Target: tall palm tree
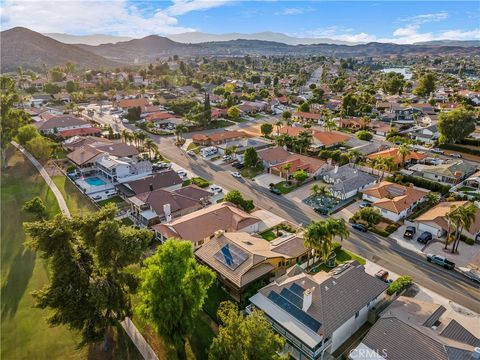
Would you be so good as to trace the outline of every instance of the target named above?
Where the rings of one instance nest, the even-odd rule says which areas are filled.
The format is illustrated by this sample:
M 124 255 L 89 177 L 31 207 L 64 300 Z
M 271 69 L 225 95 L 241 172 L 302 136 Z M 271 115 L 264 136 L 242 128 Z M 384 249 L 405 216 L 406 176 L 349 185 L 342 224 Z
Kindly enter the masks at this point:
M 283 126 L 283 121 L 279 119 L 275 124 L 277 133 L 277 136 L 279 136 L 281 127 Z
M 177 142 L 179 142 L 181 140 L 183 140 L 183 134 L 188 131 L 188 129 L 184 124 L 180 124 L 176 126 L 175 130 L 175 134 L 177 137 Z
M 448 245 L 452 230 L 452 226 L 454 222 L 455 215 L 456 205 L 452 205 L 449 212 L 447 212 L 446 217 L 448 219 L 447 232 L 445 241 L 445 245 L 444 249 L 446 250 L 448 249 Z
M 150 161 L 152 158 L 152 153 L 155 153 L 155 151 L 158 147 L 156 143 L 150 138 L 147 138 L 144 142 L 144 149 L 147 150 L 149 158 Z
M 402 160 L 402 166 L 404 166 L 406 157 L 410 155 L 411 153 L 411 151 L 408 145 L 406 144 L 401 144 L 398 148 L 397 150 L 398 156 L 399 154 Z
M 312 196 L 316 197 L 317 196 L 319 195 L 320 190 L 320 186 L 318 184 L 314 184 L 311 188 L 311 192 Z
M 286 163 L 288 164 L 283 165 L 281 168 L 286 171 L 286 176 L 287 174 L 286 179 L 288 182 L 289 178 L 289 172 L 291 168 L 292 164 L 290 163 Z
M 469 229 L 476 217 L 476 214 L 478 210 L 476 206 L 472 203 L 469 203 L 468 205 L 460 207 L 456 210 L 457 216 L 456 218 L 457 222 L 457 232 L 455 241 L 452 247 L 452 253 L 458 252 L 459 241 L 460 243 L 460 237 L 464 229 Z
M 352 161 L 355 163 L 362 157 L 362 153 L 359 150 L 355 149 L 350 149 L 349 151 L 348 149 L 347 155 L 350 161 L 354 160 Z
M 324 121 L 324 129 L 329 132 L 331 132 L 336 126 L 336 125 L 333 119 L 330 118 L 326 118 Z
M 431 204 L 433 205 L 437 203 L 440 199 L 440 195 L 438 193 L 434 192 L 429 192 L 426 196 L 427 201 Z

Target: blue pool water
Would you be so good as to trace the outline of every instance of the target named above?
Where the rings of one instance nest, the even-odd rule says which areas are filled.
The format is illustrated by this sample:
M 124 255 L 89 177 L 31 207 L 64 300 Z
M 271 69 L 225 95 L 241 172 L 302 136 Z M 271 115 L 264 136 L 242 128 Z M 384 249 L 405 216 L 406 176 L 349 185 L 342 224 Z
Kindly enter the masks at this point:
M 93 177 L 85 179 L 85 182 L 92 186 L 99 186 L 106 185 L 106 182 L 97 177 Z

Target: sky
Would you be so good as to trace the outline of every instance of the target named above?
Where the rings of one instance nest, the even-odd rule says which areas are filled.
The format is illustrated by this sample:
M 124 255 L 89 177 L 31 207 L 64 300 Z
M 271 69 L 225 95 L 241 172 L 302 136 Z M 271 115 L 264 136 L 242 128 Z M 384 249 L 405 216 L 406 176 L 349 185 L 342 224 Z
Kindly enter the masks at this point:
M 17 26 L 23 26 L 42 33 L 55 32 L 79 35 L 96 34 L 107 34 L 139 38 L 150 34 L 166 35 L 194 31 L 220 34 L 232 32 L 249 33 L 268 31 L 279 32 L 298 37 L 325 38 L 356 42 L 369 42 L 373 41 L 403 43 L 410 43 L 443 39 L 460 40 L 480 40 L 480 1 L 308 1 L 292 1 L 270 0 L 260 1 L 204 0 L 139 1 L 123 0 L 110 1 L 30 0 L 1 0 L 0 5 L 1 30 L 5 30 Z

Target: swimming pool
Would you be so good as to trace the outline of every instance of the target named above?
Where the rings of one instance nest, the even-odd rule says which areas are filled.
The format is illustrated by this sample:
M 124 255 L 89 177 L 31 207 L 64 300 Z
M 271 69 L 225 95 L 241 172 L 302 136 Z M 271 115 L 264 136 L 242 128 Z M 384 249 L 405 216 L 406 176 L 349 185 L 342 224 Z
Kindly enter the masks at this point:
M 84 181 L 88 184 L 92 186 L 101 186 L 106 185 L 106 182 L 101 179 L 97 177 L 93 177 L 89 178 L 86 178 Z

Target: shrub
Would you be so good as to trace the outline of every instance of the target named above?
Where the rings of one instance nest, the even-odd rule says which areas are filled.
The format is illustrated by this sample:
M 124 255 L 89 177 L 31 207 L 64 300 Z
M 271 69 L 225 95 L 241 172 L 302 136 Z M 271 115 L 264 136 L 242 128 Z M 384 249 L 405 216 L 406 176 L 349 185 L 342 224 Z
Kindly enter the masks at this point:
M 342 246 L 343 245 L 337 242 L 334 242 L 332 247 L 332 251 L 336 252 L 337 251 L 341 250 Z
M 413 284 L 413 279 L 409 276 L 400 276 L 388 286 L 387 291 L 387 295 L 392 295 L 396 293 L 400 293 L 403 290 L 409 287 Z
M 474 239 L 470 238 L 467 237 L 462 234 L 460 236 L 460 240 L 464 242 L 468 245 L 474 245 L 475 241 Z
M 355 135 L 358 139 L 362 140 L 369 141 L 373 138 L 373 134 L 371 132 L 364 130 L 359 130 Z
M 370 227 L 369 230 L 376 234 L 381 236 L 384 237 L 388 237 L 390 234 L 385 230 L 374 227 Z
M 438 146 L 440 147 L 440 148 L 449 150 L 461 152 L 473 155 L 480 156 L 480 150 L 474 149 L 469 148 L 454 144 L 442 144 Z
M 393 223 L 392 223 L 388 225 L 385 229 L 386 232 L 390 234 L 397 230 L 399 226 L 397 224 Z
M 78 168 L 74 165 L 70 165 L 67 169 L 67 171 L 66 169 L 67 173 L 70 173 L 76 170 Z
M 193 179 L 192 177 L 192 182 L 196 185 L 201 188 L 205 188 L 209 186 L 211 184 L 208 181 L 200 177 L 194 177 Z
M 451 186 L 442 184 L 422 178 L 413 176 L 400 174 L 396 174 L 394 177 L 390 176 L 386 178 L 386 180 L 405 185 L 406 184 L 411 183 L 415 186 L 430 190 L 436 192 L 438 192 L 444 195 L 448 193 Z

